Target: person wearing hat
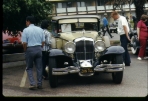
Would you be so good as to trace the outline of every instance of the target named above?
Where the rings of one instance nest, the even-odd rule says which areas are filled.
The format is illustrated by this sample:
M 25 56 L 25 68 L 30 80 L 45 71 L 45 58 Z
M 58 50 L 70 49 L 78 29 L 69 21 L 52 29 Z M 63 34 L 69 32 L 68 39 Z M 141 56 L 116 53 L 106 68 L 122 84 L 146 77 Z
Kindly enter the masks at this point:
M 104 37 L 106 32 L 107 31 L 111 38 L 113 37 L 110 32 L 109 29 L 108 25 L 108 21 L 106 17 L 107 17 L 107 14 L 105 12 L 103 19 L 102 20 L 103 24 L 102 28 L 103 34 Z

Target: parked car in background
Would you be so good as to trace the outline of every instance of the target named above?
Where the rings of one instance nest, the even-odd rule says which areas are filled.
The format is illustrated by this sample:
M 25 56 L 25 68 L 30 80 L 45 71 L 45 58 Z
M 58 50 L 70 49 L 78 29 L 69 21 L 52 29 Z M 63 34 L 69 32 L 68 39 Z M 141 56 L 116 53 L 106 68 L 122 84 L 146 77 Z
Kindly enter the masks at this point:
M 132 54 L 138 55 L 140 49 L 140 45 L 137 34 L 137 30 L 133 30 L 130 34 L 132 47 L 131 46 L 131 50 Z M 146 51 L 148 51 L 148 41 L 147 39 L 147 44 Z
M 110 31 L 110 33 L 117 33 L 117 31 L 118 21 L 117 20 L 115 21 L 111 23 L 110 23 L 109 27 Z
M 99 16 L 95 15 L 71 15 L 67 16 L 58 16 L 52 17 L 51 24 L 52 32 L 51 30 L 52 36 L 52 42 L 51 46 L 52 48 L 49 52 L 49 61 L 48 59 L 49 64 L 48 68 L 49 78 L 49 83 L 52 88 L 57 87 L 58 85 L 59 76 L 73 74 L 77 74 L 82 77 L 89 77 L 101 72 L 104 73 L 111 73 L 112 75 L 113 82 L 119 84 L 122 82 L 123 75 L 125 66 L 124 64 L 122 55 L 124 51 L 123 47 L 119 46 L 112 46 L 110 45 L 110 41 L 108 36 L 102 36 L 100 30 L 100 20 Z
M 3 35 L 2 39 L 3 53 L 4 54 L 21 53 L 23 52 L 23 46 L 21 40 L 21 33 L 15 35 L 11 34 L 9 34 L 6 32 L 7 33 L 2 33 L 2 37 Z

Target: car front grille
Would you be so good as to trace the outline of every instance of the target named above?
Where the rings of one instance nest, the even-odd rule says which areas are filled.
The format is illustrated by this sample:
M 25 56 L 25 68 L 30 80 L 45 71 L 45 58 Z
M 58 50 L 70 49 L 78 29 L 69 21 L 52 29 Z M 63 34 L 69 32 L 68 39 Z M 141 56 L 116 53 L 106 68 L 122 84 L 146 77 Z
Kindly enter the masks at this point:
M 76 52 L 76 58 L 79 60 L 83 60 L 92 59 L 94 54 L 94 48 L 93 41 L 83 40 L 76 42 L 76 49 L 75 54 Z

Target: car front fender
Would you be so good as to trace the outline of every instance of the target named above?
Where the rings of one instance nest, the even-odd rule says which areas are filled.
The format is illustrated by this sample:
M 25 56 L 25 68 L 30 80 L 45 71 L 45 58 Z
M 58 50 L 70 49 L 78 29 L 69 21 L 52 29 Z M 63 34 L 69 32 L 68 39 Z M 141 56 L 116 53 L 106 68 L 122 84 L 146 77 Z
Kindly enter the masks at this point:
M 121 54 L 125 52 L 124 48 L 121 46 L 111 46 L 105 49 L 107 50 L 104 51 L 104 55 L 111 54 Z
M 64 56 L 62 55 L 67 56 L 67 54 L 63 51 L 59 49 L 52 49 L 48 52 L 50 52 L 49 56 Z

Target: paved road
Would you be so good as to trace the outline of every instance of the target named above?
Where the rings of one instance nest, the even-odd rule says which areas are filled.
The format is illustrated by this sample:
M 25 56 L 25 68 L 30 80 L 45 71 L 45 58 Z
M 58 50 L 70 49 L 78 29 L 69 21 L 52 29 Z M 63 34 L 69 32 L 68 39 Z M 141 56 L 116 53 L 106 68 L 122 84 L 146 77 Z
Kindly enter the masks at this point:
M 90 78 L 83 78 L 72 76 L 65 76 L 60 79 L 58 87 L 54 89 L 50 88 L 48 80 L 44 80 L 43 83 L 43 88 L 45 88 L 41 90 L 31 91 L 28 88 L 29 84 L 27 76 L 25 70 L 25 66 L 20 66 L 16 67 L 10 66 L 12 68 L 3 68 L 3 74 L 2 78 L 3 90 L 2 94 L 7 97 L 8 96 L 16 97 L 17 96 L 22 97 L 31 96 L 35 96 L 40 97 L 38 96 L 47 97 L 71 97 L 75 96 L 80 97 L 145 97 L 148 93 L 148 80 L 147 76 L 148 72 L 148 60 L 144 60 L 142 61 L 136 60 L 137 56 L 132 54 L 129 50 L 132 62 L 130 67 L 126 67 L 124 73 L 123 82 L 119 85 L 117 85 L 112 82 L 111 74 L 103 73 L 100 74 Z M 114 38 L 110 38 L 111 41 L 119 41 L 119 35 L 113 33 Z M 35 77 L 36 73 L 34 73 Z
M 130 51 L 131 60 L 132 62 L 130 67 L 125 68 L 123 80 L 121 84 L 114 84 L 112 81 L 111 74 L 105 73 L 100 73 L 100 75 L 97 75 L 90 78 L 83 78 L 76 76 L 63 76 L 59 81 L 59 86 L 56 88 L 50 88 L 48 80 L 43 80 L 43 88 L 45 89 L 40 90 L 32 91 L 28 89 L 29 84 L 27 76 L 25 70 L 25 66 L 18 67 L 4 68 L 3 70 L 2 83 L 3 85 L 2 90 L 2 94 L 6 97 L 11 97 L 9 96 L 16 97 L 27 97 L 31 96 L 36 97 L 82 97 L 145 97 L 148 93 L 148 75 L 147 77 L 148 71 L 148 60 L 144 60 L 140 61 L 136 59 L 137 57 L 136 55 L 132 55 Z M 36 73 L 34 73 L 35 77 Z

